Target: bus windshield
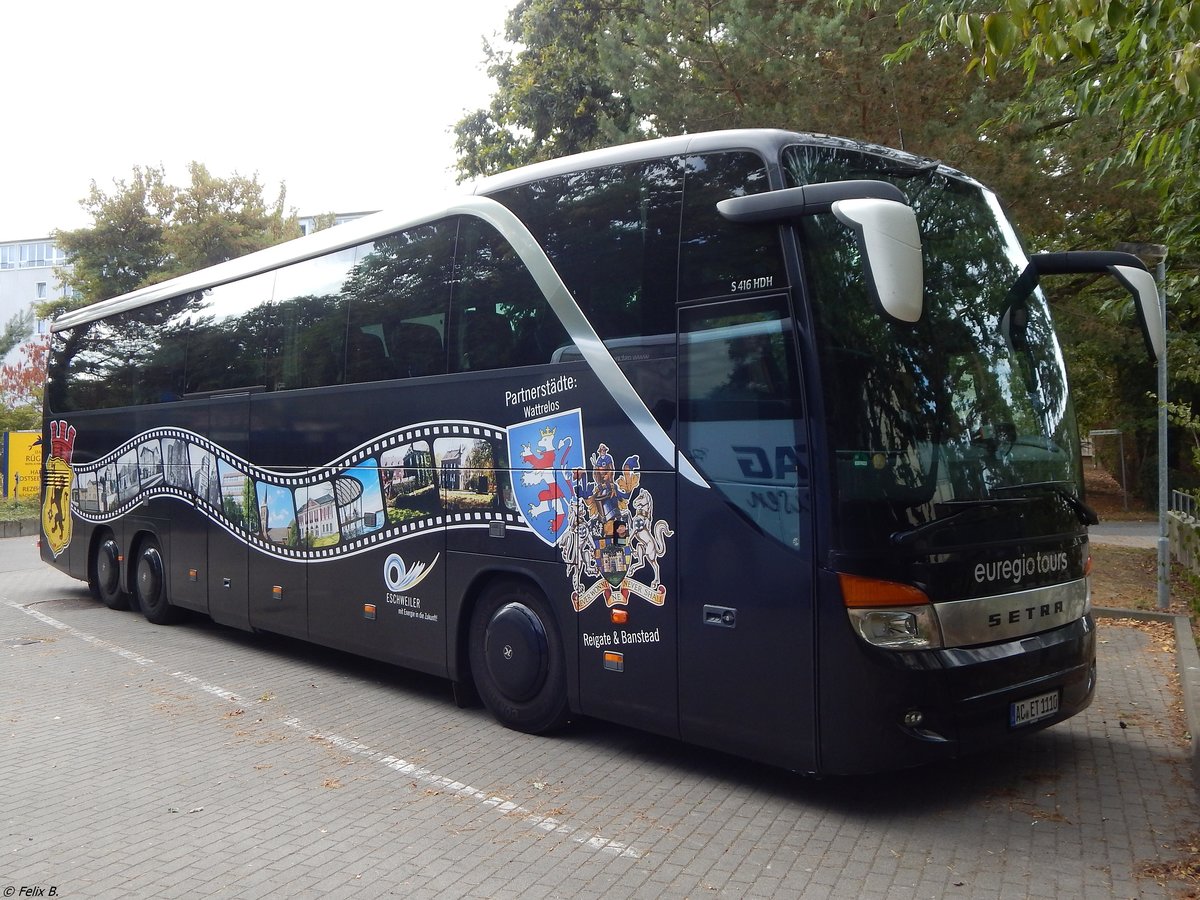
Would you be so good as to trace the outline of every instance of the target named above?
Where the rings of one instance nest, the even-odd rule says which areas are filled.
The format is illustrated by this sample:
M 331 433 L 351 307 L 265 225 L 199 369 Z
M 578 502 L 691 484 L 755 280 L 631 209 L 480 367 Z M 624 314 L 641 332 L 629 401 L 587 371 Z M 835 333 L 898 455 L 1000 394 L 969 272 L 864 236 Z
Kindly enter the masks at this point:
M 1078 437 L 1061 354 L 1042 291 L 1021 275 L 1029 262 L 995 195 L 970 180 L 955 177 L 936 165 L 916 166 L 892 158 L 827 147 L 793 146 L 784 150 L 784 169 L 791 185 L 860 178 L 888 180 L 903 189 L 917 214 L 924 251 L 924 314 L 915 326 L 891 321 L 872 306 L 862 280 L 854 240 L 831 216 L 809 217 L 801 223 L 807 283 L 821 366 L 831 475 L 836 486 L 838 542 L 842 550 L 866 549 L 884 539 L 901 542 L 928 534 L 938 546 L 983 538 L 972 528 L 937 529 L 938 521 L 979 522 L 995 536 L 994 521 L 1016 513 L 1039 534 L 1077 530 L 1087 511 L 1077 498 L 1081 490 Z

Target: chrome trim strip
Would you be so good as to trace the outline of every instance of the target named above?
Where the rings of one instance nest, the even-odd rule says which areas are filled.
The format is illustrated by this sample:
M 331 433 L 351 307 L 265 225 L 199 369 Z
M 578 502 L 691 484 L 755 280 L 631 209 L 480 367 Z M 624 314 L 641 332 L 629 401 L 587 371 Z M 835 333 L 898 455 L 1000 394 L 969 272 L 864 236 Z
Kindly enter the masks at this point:
M 938 603 L 934 605 L 942 632 L 945 647 L 961 647 L 1014 639 L 1059 627 L 1081 618 L 1090 608 L 1090 585 L 1087 577 L 1075 581 L 1006 594 Z
M 476 216 L 494 226 L 514 248 L 534 278 L 549 304 L 600 382 L 629 417 L 632 423 L 669 466 L 697 485 L 708 488 L 707 482 L 682 454 L 678 454 L 675 444 L 648 409 L 574 299 L 541 246 L 518 217 L 497 201 L 484 197 L 472 197 L 448 208 L 447 213 Z

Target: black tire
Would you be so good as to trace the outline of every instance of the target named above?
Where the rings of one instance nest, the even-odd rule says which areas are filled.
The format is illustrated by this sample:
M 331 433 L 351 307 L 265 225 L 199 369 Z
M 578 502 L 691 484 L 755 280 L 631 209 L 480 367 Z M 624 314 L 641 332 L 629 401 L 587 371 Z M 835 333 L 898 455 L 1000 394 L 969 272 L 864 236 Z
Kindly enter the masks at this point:
M 469 635 L 469 658 L 475 686 L 486 707 L 500 723 L 515 730 L 533 734 L 546 733 L 562 727 L 570 717 L 567 699 L 565 656 L 557 625 L 548 603 L 540 593 L 525 583 L 505 580 L 491 585 L 481 597 L 473 613 Z
M 139 546 L 135 567 L 135 579 L 134 592 L 143 615 L 153 624 L 167 625 L 178 621 L 181 611 L 170 604 L 167 596 L 165 567 L 159 545 L 154 537 L 146 537 Z
M 107 532 L 97 540 L 89 566 L 89 586 L 95 598 L 113 610 L 127 610 L 130 606 L 130 594 L 121 588 L 121 555 L 120 548 L 112 534 Z

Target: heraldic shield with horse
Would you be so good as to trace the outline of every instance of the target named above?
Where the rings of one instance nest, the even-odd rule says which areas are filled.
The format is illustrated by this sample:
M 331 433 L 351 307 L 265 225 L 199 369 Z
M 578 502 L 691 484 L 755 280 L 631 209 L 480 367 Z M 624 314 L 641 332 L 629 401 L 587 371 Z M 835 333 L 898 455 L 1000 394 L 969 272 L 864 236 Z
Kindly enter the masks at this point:
M 660 562 L 674 533 L 666 521 L 655 518 L 652 493 L 640 486 L 640 461 L 637 455 L 626 456 L 618 470 L 610 448 L 601 442 L 585 460 L 581 410 L 576 409 L 507 427 L 514 491 L 522 517 L 544 543 L 558 546 L 573 588 L 572 605 L 579 613 L 602 596 L 607 607 L 627 605 L 632 594 L 660 607 L 666 602 L 666 586 L 662 582 Z M 632 577 L 648 567 L 653 579 L 648 583 Z

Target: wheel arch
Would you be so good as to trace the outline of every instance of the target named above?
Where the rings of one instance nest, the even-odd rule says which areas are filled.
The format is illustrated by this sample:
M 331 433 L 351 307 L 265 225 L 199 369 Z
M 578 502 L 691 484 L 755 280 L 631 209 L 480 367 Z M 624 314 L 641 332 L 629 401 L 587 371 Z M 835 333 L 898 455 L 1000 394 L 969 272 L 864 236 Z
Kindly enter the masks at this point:
M 96 556 L 99 547 L 106 536 L 111 535 L 116 539 L 115 533 L 109 525 L 101 524 L 93 527 L 90 532 L 86 561 L 87 579 L 89 586 L 93 585 L 97 577 L 96 568 Z M 124 572 L 122 571 L 121 577 L 122 585 L 124 587 Z M 122 562 L 122 570 L 124 569 L 124 562 Z
M 575 675 L 576 644 L 574 622 L 575 615 L 567 600 L 565 608 L 556 599 L 552 588 L 555 578 L 562 579 L 562 566 L 518 560 L 498 560 L 478 567 L 465 576 L 461 586 L 448 585 L 452 596 L 461 597 L 461 602 L 450 605 L 447 640 L 447 675 L 453 682 L 470 684 L 472 677 L 469 655 L 469 640 L 471 621 L 480 599 L 489 588 L 498 583 L 507 581 L 526 585 L 539 592 L 555 615 L 555 622 L 568 662 L 568 698 L 573 712 L 578 710 L 578 681 Z
M 125 610 L 130 608 L 129 573 L 129 556 L 123 547 L 120 532 L 109 524 L 100 524 L 93 528 L 88 539 L 88 554 L 86 562 L 86 580 L 89 590 L 94 598 L 115 610 Z M 99 570 L 100 558 L 104 545 L 111 541 L 116 558 L 113 568 L 115 572 L 115 583 L 110 588 L 101 584 L 101 575 Z

